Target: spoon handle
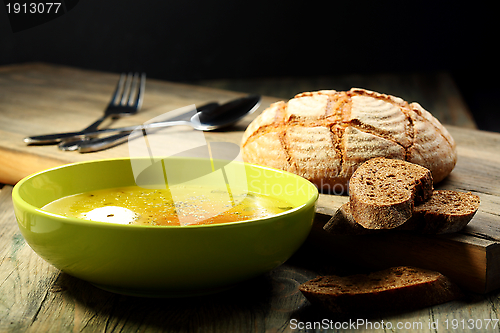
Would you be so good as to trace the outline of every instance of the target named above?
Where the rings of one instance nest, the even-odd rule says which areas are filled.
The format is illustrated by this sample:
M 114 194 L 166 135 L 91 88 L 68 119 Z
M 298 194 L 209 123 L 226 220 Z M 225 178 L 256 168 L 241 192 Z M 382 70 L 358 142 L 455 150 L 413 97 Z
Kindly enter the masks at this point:
M 77 148 L 80 153 L 85 153 L 94 152 L 110 148 L 116 146 L 125 142 L 142 134 L 142 133 L 138 131 L 136 132 L 129 132 L 121 133 L 113 135 L 103 138 L 92 139 L 84 141 L 79 142 Z
M 156 122 L 147 124 L 128 126 L 126 127 L 114 128 L 108 128 L 85 133 L 86 137 L 96 136 L 100 134 L 104 134 L 121 133 L 125 132 L 129 133 L 135 130 L 147 129 L 154 128 L 160 128 L 173 126 L 184 125 L 188 125 L 192 124 L 188 121 L 164 121 L 160 122 Z M 64 139 L 76 139 L 81 138 L 81 135 L 76 135 L 74 136 L 68 136 Z M 94 140 L 84 140 L 90 142 Z

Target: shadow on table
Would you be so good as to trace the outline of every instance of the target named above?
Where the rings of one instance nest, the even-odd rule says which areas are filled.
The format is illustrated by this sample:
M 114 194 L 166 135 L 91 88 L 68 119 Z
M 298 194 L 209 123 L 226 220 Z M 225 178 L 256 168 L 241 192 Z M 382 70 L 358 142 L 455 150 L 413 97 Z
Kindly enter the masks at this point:
M 226 291 L 206 296 L 179 298 L 145 298 L 120 295 L 99 289 L 84 281 L 61 272 L 52 290 L 61 293 L 65 302 L 74 302 L 75 321 L 81 319 L 81 325 L 99 327 L 103 325 L 118 327 L 124 326 L 140 328 L 151 327 L 167 327 L 173 330 L 205 331 L 209 329 L 236 331 L 254 330 L 256 327 L 269 329 L 285 325 L 293 311 L 307 303 L 305 299 L 298 290 L 298 285 L 311 277 L 306 271 L 302 274 L 284 265 L 268 273 L 249 281 L 240 284 Z M 77 312 L 84 315 L 77 318 Z
M 99 289 L 84 281 L 61 272 L 51 291 L 60 294 L 64 302 L 73 302 L 75 321 L 80 320 L 79 325 L 94 328 L 111 327 L 132 329 L 165 328 L 175 331 L 262 331 L 272 329 L 298 328 L 305 323 L 315 323 L 324 327 L 335 328 L 334 324 L 362 320 L 376 322 L 383 320 L 410 319 L 419 318 L 426 321 L 432 313 L 454 313 L 464 307 L 468 307 L 481 301 L 481 296 L 469 294 L 462 300 L 448 303 L 425 309 L 387 313 L 341 314 L 332 313 L 320 307 L 310 304 L 300 292 L 297 286 L 319 274 L 351 274 L 356 268 L 336 265 L 305 245 L 285 264 L 266 274 L 238 285 L 229 290 L 207 296 L 180 298 L 145 298 L 120 295 Z M 357 272 L 361 272 L 358 266 Z

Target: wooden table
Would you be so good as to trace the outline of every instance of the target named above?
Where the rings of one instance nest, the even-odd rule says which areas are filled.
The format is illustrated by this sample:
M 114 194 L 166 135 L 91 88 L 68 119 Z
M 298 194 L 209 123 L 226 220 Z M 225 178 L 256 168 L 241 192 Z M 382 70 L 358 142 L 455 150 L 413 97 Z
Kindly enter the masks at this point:
M 0 332 L 104 331 L 109 332 L 163 331 L 172 332 L 273 332 L 306 331 L 308 325 L 335 330 L 335 325 L 368 322 L 368 326 L 380 327 L 382 321 L 397 331 L 397 326 L 420 328 L 421 332 L 451 331 L 453 325 L 458 325 L 458 331 L 499 331 L 500 292 L 496 289 L 483 294 L 467 291 L 465 299 L 415 311 L 351 317 L 338 316 L 310 305 L 297 289 L 298 285 L 320 274 L 344 274 L 367 271 L 368 267 L 356 261 L 342 262 L 347 256 L 331 237 L 326 239 L 320 228 L 346 197 L 321 195 L 314 230 L 305 245 L 287 263 L 260 277 L 242 284 L 227 292 L 203 297 L 180 299 L 145 299 L 118 295 L 103 291 L 57 270 L 38 257 L 25 243 L 17 228 L 11 201 L 12 186 L 20 177 L 43 168 L 74 161 L 126 155 L 126 147 L 118 147 L 95 154 L 59 152 L 54 146 L 26 147 L 22 142 L 23 136 L 61 130 L 80 129 L 99 116 L 107 103 L 119 75 L 43 64 L 27 64 L 0 68 L 0 175 L 5 185 L 0 191 Z M 405 240 L 410 248 L 419 242 L 431 244 L 444 244 L 453 248 L 460 245 L 461 252 L 452 265 L 474 262 L 474 256 L 484 258 L 496 263 L 500 241 L 500 156 L 500 135 L 449 125 L 449 129 L 458 144 L 459 162 L 452 174 L 440 187 L 474 191 L 481 196 L 482 203 L 480 211 L 464 232 L 451 236 L 420 240 L 413 238 Z M 187 104 L 229 100 L 243 93 L 148 80 L 143 113 L 121 121 L 116 125 L 140 123 L 158 114 Z M 207 139 L 237 142 L 252 116 L 230 130 L 223 132 L 207 133 Z M 497 282 L 498 267 L 493 265 L 490 286 Z M 466 330 L 472 319 L 475 327 L 481 323 L 483 330 Z M 277 99 L 265 96 L 261 109 Z M 480 281 L 479 289 L 488 287 L 486 281 Z

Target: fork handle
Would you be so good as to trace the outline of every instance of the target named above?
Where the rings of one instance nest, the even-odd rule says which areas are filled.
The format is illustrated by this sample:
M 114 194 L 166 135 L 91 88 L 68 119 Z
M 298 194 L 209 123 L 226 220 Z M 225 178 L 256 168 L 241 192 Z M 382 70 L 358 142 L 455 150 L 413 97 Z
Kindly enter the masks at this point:
M 33 136 L 24 138 L 24 142 L 28 144 L 51 144 L 58 143 L 67 139 L 83 139 L 90 133 L 95 132 L 98 128 L 109 116 L 103 116 L 97 120 L 92 124 L 86 128 L 80 131 L 72 132 L 67 132 L 44 135 Z
M 100 128 L 98 127 L 107 119 L 112 115 L 104 115 L 98 119 L 93 123 L 81 131 L 82 132 L 92 132 Z
M 98 130 L 102 123 L 107 119 L 111 117 L 111 115 L 107 114 L 105 114 L 100 118 L 95 121 L 91 124 L 82 130 L 82 132 L 92 132 Z

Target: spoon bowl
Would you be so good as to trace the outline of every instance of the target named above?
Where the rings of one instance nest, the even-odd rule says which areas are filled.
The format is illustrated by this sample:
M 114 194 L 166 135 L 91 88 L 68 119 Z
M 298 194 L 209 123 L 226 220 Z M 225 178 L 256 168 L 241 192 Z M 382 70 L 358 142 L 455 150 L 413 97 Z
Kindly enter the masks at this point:
M 204 112 L 202 111 L 197 113 L 196 115 L 200 124 L 209 130 L 214 130 L 230 126 L 237 122 L 249 114 L 253 113 L 259 107 L 261 98 L 259 95 L 251 95 L 246 97 L 234 100 L 220 106 L 220 107 Z

